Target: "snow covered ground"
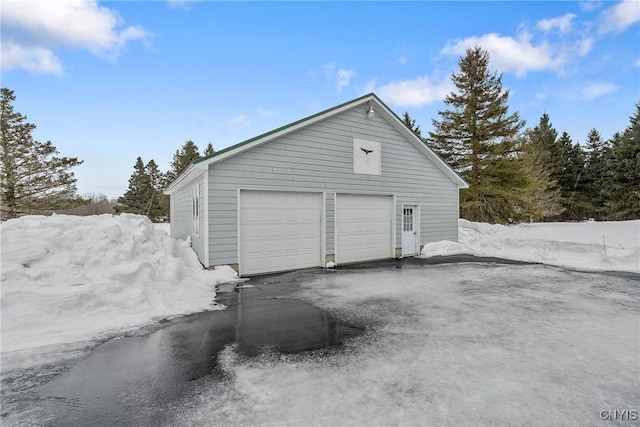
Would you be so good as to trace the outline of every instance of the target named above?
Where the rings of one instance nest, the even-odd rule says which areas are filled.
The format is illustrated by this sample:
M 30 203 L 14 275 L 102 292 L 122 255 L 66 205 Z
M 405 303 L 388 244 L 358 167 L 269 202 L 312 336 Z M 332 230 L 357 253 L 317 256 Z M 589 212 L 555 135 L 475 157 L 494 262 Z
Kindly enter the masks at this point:
M 106 337 L 168 317 L 217 308 L 213 302 L 216 284 L 237 280 L 235 272 L 225 265 L 210 271 L 204 270 L 187 243 L 178 241 L 168 236 L 169 224 L 153 224 L 144 217 L 133 215 L 105 215 L 84 217 L 55 215 L 50 217 L 29 216 L 5 222 L 0 227 L 2 240 L 1 297 L 1 348 L 3 353 L 45 346 Z M 581 269 L 640 272 L 640 221 L 524 224 L 508 226 L 484 224 L 460 220 L 459 243 L 443 241 L 426 245 L 422 256 L 450 255 L 458 253 L 509 258 Z
M 351 340 L 344 348 L 289 356 L 269 353 L 247 360 L 230 345 L 220 357 L 221 377 L 204 377 L 183 400 L 172 402 L 167 410 L 174 415 L 172 425 L 546 425 L 594 425 L 607 422 L 598 416 L 602 410 L 638 410 L 638 368 L 640 276 L 580 272 L 542 265 L 506 266 L 468 263 L 455 265 L 412 265 L 401 269 L 314 271 L 304 278 L 296 295 L 343 320 L 367 324 L 367 335 Z M 3 375 L 22 358 L 22 364 L 53 363 L 63 350 L 80 342 L 115 336 L 138 326 L 151 324 L 162 318 L 215 308 L 215 284 L 239 279 L 228 266 L 205 272 L 186 242 L 177 241 L 143 217 L 131 215 L 89 217 L 26 217 L 2 223 L 1 318 Z M 640 221 L 607 223 L 527 224 L 504 227 L 460 221 L 460 243 L 440 242 L 425 246 L 424 256 L 465 253 L 525 260 L 586 270 L 613 270 L 639 273 Z M 9 417 L 20 426 L 20 412 Z M 39 351 L 47 354 L 32 358 Z
M 428 244 L 423 248 L 422 255 L 427 257 L 442 255 L 466 254 L 495 257 L 541 263 L 583 270 L 617 271 L 640 272 L 640 221 L 598 222 L 592 221 L 576 223 L 528 223 L 506 226 L 472 222 L 460 219 L 459 224 L 459 243 L 444 241 Z
M 172 239 L 165 231 L 159 230 L 145 216 L 126 215 L 107 215 L 80 217 L 63 215 L 46 216 L 29 216 L 7 221 L 0 226 L 2 242 L 0 287 L 1 291 L 1 345 L 2 353 L 107 337 L 169 317 L 199 311 L 219 308 L 214 302 L 216 284 L 236 280 L 238 275 L 229 267 L 220 267 L 213 271 L 204 270 L 187 242 Z

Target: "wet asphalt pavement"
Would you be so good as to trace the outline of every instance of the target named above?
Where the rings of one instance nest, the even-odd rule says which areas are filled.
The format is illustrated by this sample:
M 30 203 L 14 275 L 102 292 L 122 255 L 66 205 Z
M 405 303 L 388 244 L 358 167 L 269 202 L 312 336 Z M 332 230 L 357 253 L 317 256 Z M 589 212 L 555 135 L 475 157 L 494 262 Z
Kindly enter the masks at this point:
M 38 400 L 46 403 L 51 419 L 44 425 L 53 426 L 89 426 L 152 425 L 163 424 L 165 414 L 162 409 L 189 391 L 191 382 L 214 372 L 218 355 L 227 345 L 235 343 L 241 353 L 249 357 L 258 355 L 267 349 L 286 354 L 303 352 L 342 344 L 345 339 L 364 333 L 364 328 L 342 324 L 308 303 L 287 297 L 296 287 L 296 274 L 254 278 L 244 286 L 223 285 L 218 288 L 217 300 L 228 309 L 194 314 L 173 320 L 165 327 L 142 336 L 129 336 L 111 340 L 99 345 L 86 357 L 78 361 L 63 373 L 37 389 Z
M 105 341 L 51 380 L 28 391 L 30 401 L 25 404 L 40 405 L 47 416 L 40 425 L 55 426 L 84 426 L 159 425 L 165 421 L 167 407 L 190 391 L 193 381 L 215 373 L 218 355 L 227 345 L 235 344 L 240 352 L 250 358 L 266 350 L 288 354 L 339 346 L 347 339 L 364 333 L 364 326 L 344 324 L 310 304 L 289 297 L 309 275 L 334 273 L 320 269 L 254 277 L 240 286 L 222 285 L 217 288 L 217 301 L 226 306 L 226 310 L 197 313 L 169 321 L 155 330 Z M 460 262 L 487 262 L 525 264 L 491 258 L 480 258 L 462 255 L 427 259 L 408 258 L 345 266 L 337 269 L 401 268 L 406 265 Z M 22 399 L 19 392 L 13 399 Z

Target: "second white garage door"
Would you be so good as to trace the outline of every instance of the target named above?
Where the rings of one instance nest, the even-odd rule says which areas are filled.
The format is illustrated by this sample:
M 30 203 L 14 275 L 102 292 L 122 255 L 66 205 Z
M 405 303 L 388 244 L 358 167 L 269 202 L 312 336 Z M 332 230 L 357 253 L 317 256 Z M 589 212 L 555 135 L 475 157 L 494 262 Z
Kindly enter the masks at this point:
M 322 195 L 317 193 L 263 191 L 244 191 L 240 191 L 240 231 L 240 272 L 244 275 L 318 266 L 322 266 L 321 257 L 321 223 Z
M 336 199 L 336 259 L 337 263 L 353 262 L 393 257 L 392 234 L 393 196 L 337 194 Z

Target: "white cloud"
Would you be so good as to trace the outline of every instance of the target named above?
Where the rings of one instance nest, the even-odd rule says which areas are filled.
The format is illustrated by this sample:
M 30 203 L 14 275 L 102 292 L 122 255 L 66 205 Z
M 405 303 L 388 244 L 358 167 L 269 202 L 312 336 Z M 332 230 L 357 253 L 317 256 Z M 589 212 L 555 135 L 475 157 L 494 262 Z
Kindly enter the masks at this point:
M 25 47 L 9 42 L 3 42 L 1 46 L 0 56 L 2 57 L 2 69 L 6 69 L 21 68 L 33 73 L 50 73 L 56 75 L 61 75 L 63 71 L 60 60 L 50 50 L 38 47 Z
M 638 59 L 634 64 L 635 67 L 640 68 L 640 59 Z
M 339 69 L 336 74 L 337 80 L 336 86 L 338 91 L 341 91 L 345 87 L 349 86 L 351 79 L 356 76 L 354 70 L 343 69 Z
M 227 132 L 233 132 L 239 128 L 246 126 L 250 122 L 248 117 L 243 114 L 238 115 L 234 116 L 228 120 L 225 127 Z
M 99 5 L 95 0 L 28 0 L 24 1 L 5 1 L 2 5 L 3 44 L 8 43 L 28 52 L 47 50 L 53 55 L 55 48 L 66 47 L 79 48 L 108 59 L 116 59 L 127 42 L 137 40 L 147 43 L 150 36 L 145 29 L 135 26 L 123 26 L 123 22 L 117 12 Z M 27 68 L 28 62 L 15 62 L 14 67 Z M 43 66 L 31 71 L 50 72 L 44 62 Z
M 448 77 L 440 81 L 437 81 L 427 76 L 412 79 L 393 81 L 379 87 L 375 90 L 379 95 L 383 99 L 391 105 L 403 107 L 407 106 L 414 107 L 422 106 L 443 100 L 453 89 L 453 85 Z M 372 81 L 372 87 L 376 81 Z
M 599 29 L 599 33 L 620 32 L 634 24 L 640 22 L 640 1 L 636 0 L 624 0 L 605 10 L 600 14 Z
M 503 71 L 512 71 L 519 77 L 526 75 L 530 71 L 541 71 L 546 70 L 561 71 L 567 59 L 546 42 L 542 42 L 537 45 L 533 45 L 527 32 L 521 31 L 518 38 L 514 38 L 493 33 L 483 35 L 479 37 L 471 37 L 448 44 L 440 52 L 444 54 L 457 55 L 463 56 L 467 47 L 481 46 L 489 52 L 493 68 Z
M 586 12 L 590 12 L 600 8 L 602 2 L 600 1 L 596 1 L 591 0 L 587 1 L 581 1 L 578 3 L 581 10 Z
M 198 0 L 167 0 L 167 4 L 171 7 L 188 9 L 189 4 L 194 2 Z
M 588 54 L 591 50 L 593 47 L 594 42 L 594 38 L 590 36 L 584 36 L 578 43 L 578 47 L 577 52 L 579 56 L 584 56 Z
M 597 82 L 595 83 L 591 83 L 583 87 L 581 91 L 581 97 L 586 100 L 592 100 L 601 96 L 611 93 L 615 92 L 619 88 L 617 85 L 607 82 Z
M 571 30 L 572 26 L 573 20 L 576 16 L 575 14 L 569 13 L 563 16 L 555 18 L 544 19 L 540 21 L 536 24 L 536 28 L 542 31 L 547 32 L 552 31 L 555 29 L 562 33 L 565 33 Z
M 356 75 L 355 71 L 348 69 L 339 67 L 337 63 L 333 62 L 328 64 L 322 65 L 325 72 L 325 75 L 328 80 L 336 85 L 336 89 L 340 92 L 343 88 L 349 86 L 352 80 Z

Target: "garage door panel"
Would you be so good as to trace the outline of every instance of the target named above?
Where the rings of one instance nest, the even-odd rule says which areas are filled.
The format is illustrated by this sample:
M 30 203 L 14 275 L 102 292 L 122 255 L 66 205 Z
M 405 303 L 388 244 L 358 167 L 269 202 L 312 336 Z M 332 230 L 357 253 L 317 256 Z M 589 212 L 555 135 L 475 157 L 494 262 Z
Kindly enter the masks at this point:
M 389 196 L 338 194 L 336 200 L 336 235 L 337 239 L 336 254 L 338 262 L 351 262 L 392 257 L 392 220 L 393 198 Z
M 322 199 L 319 193 L 280 192 L 274 191 L 241 191 L 240 198 L 240 268 L 242 274 L 252 274 L 308 267 L 321 265 L 321 215 Z

